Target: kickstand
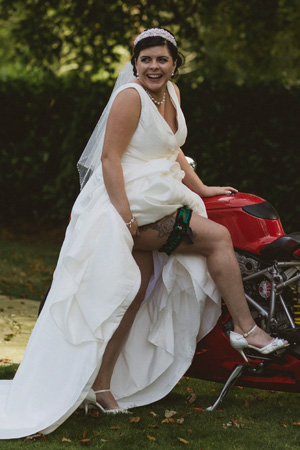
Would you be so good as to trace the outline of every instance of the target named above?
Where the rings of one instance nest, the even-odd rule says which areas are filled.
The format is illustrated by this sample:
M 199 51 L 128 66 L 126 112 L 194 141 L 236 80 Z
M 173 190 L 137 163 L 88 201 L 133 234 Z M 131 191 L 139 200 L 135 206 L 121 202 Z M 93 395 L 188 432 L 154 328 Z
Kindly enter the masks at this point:
M 208 411 L 213 411 L 223 399 L 226 395 L 230 389 L 235 383 L 242 374 L 246 366 L 244 365 L 237 365 L 227 380 L 218 398 L 214 404 L 206 409 Z

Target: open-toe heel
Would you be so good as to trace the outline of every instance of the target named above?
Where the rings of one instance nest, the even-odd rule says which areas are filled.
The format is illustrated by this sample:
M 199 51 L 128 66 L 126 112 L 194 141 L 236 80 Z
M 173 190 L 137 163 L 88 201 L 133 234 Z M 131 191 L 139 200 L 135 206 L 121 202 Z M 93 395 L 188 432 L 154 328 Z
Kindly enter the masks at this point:
M 121 414 L 119 413 L 126 414 L 131 414 L 131 413 L 128 409 L 120 408 L 105 409 L 101 404 L 97 402 L 96 397 L 96 393 L 110 392 L 110 389 L 106 389 L 94 391 L 91 389 L 88 394 L 85 400 L 84 401 L 85 414 L 87 415 L 88 413 L 89 405 L 92 405 L 97 408 L 102 412 L 106 414 Z
M 256 329 L 257 325 L 253 325 L 255 326 L 248 332 L 242 335 L 236 332 L 230 331 L 230 342 L 231 346 L 239 352 L 247 363 L 249 362 L 244 352 L 244 349 L 252 349 L 259 353 L 263 355 L 267 355 L 277 351 L 286 348 L 290 344 L 283 339 L 275 338 L 268 344 L 265 347 L 261 348 L 252 345 L 247 342 L 246 338 Z

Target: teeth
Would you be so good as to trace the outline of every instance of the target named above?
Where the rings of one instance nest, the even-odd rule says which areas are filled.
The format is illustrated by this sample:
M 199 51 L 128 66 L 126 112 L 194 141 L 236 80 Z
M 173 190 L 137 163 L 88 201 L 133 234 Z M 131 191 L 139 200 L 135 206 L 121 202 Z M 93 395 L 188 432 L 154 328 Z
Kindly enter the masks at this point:
M 162 76 L 160 75 L 153 75 L 155 74 L 151 75 L 149 73 L 148 77 L 153 78 L 159 78 Z

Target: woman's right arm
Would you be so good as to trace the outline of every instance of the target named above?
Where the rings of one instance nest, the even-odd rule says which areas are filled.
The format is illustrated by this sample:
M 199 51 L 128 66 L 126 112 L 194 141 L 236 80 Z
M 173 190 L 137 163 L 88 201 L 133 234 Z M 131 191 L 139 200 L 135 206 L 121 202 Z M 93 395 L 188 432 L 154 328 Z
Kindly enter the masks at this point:
M 129 202 L 126 194 L 121 158 L 127 148 L 136 129 L 139 121 L 141 110 L 141 102 L 139 94 L 135 88 L 129 88 L 120 92 L 114 101 L 110 111 L 107 123 L 101 160 L 102 161 L 104 182 L 109 196 L 112 203 L 126 223 L 129 223 L 133 217 L 130 208 Z M 128 229 L 133 236 L 138 235 L 138 228 L 137 223 L 135 220 Z

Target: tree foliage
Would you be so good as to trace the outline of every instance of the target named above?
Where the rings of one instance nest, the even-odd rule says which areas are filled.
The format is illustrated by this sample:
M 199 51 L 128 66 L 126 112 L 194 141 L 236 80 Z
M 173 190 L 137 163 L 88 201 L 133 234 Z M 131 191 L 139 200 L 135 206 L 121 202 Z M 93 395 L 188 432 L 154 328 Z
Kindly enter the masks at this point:
M 200 82 L 208 78 L 218 83 L 225 81 L 233 81 L 238 84 L 275 80 L 288 84 L 297 84 L 300 77 L 299 59 L 300 53 L 299 43 L 300 39 L 300 0 L 252 0 L 248 1 L 232 0 L 154 0 L 112 0 L 108 2 L 101 0 L 29 0 L 25 2 L 18 0 L 1 0 L 0 17 L 12 24 L 12 36 L 15 41 L 15 47 L 23 61 L 32 66 L 38 66 L 57 71 L 79 70 L 80 75 L 97 73 L 101 68 L 113 72 L 112 62 L 120 60 L 120 48 L 131 50 L 132 40 L 142 29 L 153 26 L 162 26 L 168 28 L 175 33 L 188 61 L 186 70 L 194 72 L 194 82 Z
M 296 231 L 299 227 L 300 208 L 299 197 L 300 181 L 299 177 L 300 107 L 300 91 L 296 88 L 288 90 L 276 84 L 268 87 L 263 84 L 252 87 L 229 84 L 218 87 L 206 81 L 193 90 L 184 76 L 180 80 L 183 108 L 189 129 L 188 138 L 183 150 L 198 161 L 198 173 L 206 184 L 233 185 L 241 191 L 254 193 L 270 201 L 280 212 L 286 231 Z M 0 109 L 2 120 L 0 132 L 0 208 L 2 212 L 0 223 L 26 221 L 37 224 L 43 222 L 52 226 L 68 222 L 71 207 L 79 191 L 76 163 L 107 101 L 109 90 L 106 83 L 98 82 L 89 84 L 81 79 L 58 77 L 44 80 L 42 84 L 25 80 L 10 80 L 0 83 Z
M 155 26 L 168 27 L 175 35 L 187 61 L 180 71 L 188 75 L 179 78 L 182 92 L 183 109 L 187 118 L 189 133 L 185 151 L 198 160 L 200 174 L 207 183 L 232 184 L 243 190 L 257 193 L 272 202 L 292 227 L 298 223 L 299 209 L 297 196 L 299 191 L 299 93 L 300 67 L 298 63 L 300 55 L 300 0 L 151 0 L 112 0 L 108 1 L 98 0 L 0 0 L 0 47 L 1 78 L 0 89 L 0 106 L 4 118 L 0 134 L 1 177 L 0 203 L 6 212 L 2 219 L 18 220 L 19 216 L 57 222 L 65 220 L 78 189 L 76 163 L 110 93 L 110 79 L 114 78 L 119 61 L 129 57 L 134 37 L 145 28 Z M 16 72 L 15 77 L 10 77 L 14 68 Z

